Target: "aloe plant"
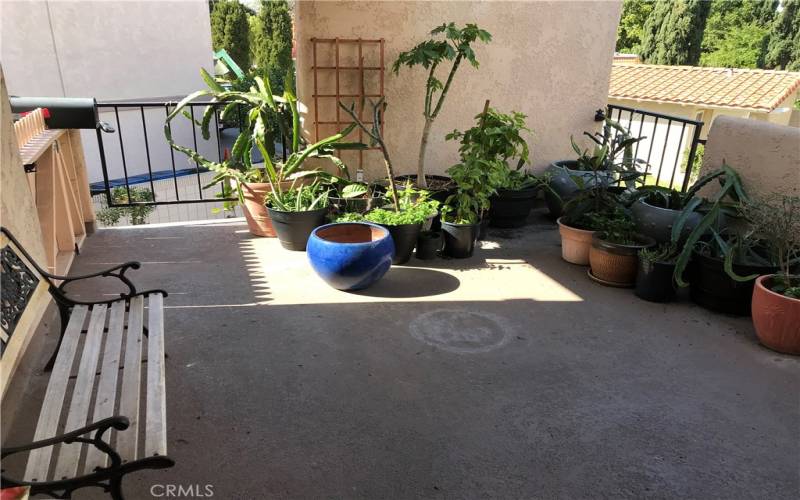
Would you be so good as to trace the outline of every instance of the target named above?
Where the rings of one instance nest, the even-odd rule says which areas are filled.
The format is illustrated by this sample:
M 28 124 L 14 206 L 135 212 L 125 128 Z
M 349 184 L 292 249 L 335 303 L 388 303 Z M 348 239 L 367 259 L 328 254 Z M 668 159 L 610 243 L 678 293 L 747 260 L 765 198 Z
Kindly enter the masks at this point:
M 748 198 L 739 174 L 725 162 L 720 169 L 709 173 L 700 178 L 684 195 L 683 210 L 676 220 L 672 229 L 671 240 L 673 244 L 683 243 L 682 249 L 677 259 L 674 277 L 677 284 L 682 287 L 689 286 L 683 278 L 683 274 L 696 247 L 703 244 L 701 238 L 710 232 L 714 237 L 714 242 L 718 244 L 726 259 L 726 269 L 731 269 L 728 275 L 735 276 L 732 270 L 732 259 L 737 246 L 725 244 L 715 227 L 722 213 L 734 216 L 740 215 L 741 204 L 747 202 Z M 705 213 L 700 221 L 682 242 L 682 237 L 684 228 L 691 215 L 700 209 Z M 720 189 L 710 198 L 706 199 L 697 196 L 698 191 L 715 179 L 720 182 Z M 744 278 L 744 282 L 753 278 Z
M 471 23 L 460 29 L 451 21 L 434 28 L 430 33 L 432 39 L 422 42 L 408 51 L 400 53 L 393 65 L 393 71 L 396 75 L 402 66 L 421 66 L 428 71 L 423 114 L 425 121 L 422 133 L 417 168 L 417 182 L 419 187 L 426 187 L 425 172 L 425 155 L 432 125 L 440 112 L 455 75 L 461 63 L 465 59 L 475 68 L 480 67 L 471 44 L 479 40 L 485 43 L 491 42 L 491 33 Z M 453 61 L 444 85 L 435 75 L 439 65 L 447 61 Z M 440 35 L 444 35 L 444 40 L 437 39 Z
M 250 182 L 269 182 L 273 192 L 280 196 L 283 192 L 282 182 L 295 181 L 301 177 L 317 175 L 318 171 L 300 171 L 305 161 L 312 157 L 329 159 L 335 163 L 341 161 L 333 155 L 334 149 L 359 148 L 364 146 L 356 143 L 340 143 L 357 125 L 352 124 L 339 133 L 312 144 L 305 144 L 301 132 L 297 98 L 292 91 L 293 86 L 291 73 L 287 77 L 283 96 L 273 95 L 268 82 L 259 77 L 254 78 L 255 84 L 247 91 L 227 90 L 201 67 L 201 75 L 208 88 L 194 92 L 180 101 L 167 116 L 164 127 L 164 133 L 169 146 L 216 174 L 204 189 L 221 183 L 224 190 L 232 181 L 239 201 L 243 202 L 242 184 Z M 223 107 L 219 120 L 225 120 L 229 115 L 242 109 L 246 110 L 240 132 L 229 155 L 219 163 L 205 157 L 193 149 L 177 144 L 172 138 L 171 123 L 179 114 L 191 119 L 185 108 L 200 98 L 207 99 L 201 102 L 207 103 L 199 124 L 204 140 L 210 137 L 209 127 L 218 107 Z M 282 115 L 288 109 L 291 115 L 291 153 L 283 163 L 273 163 L 267 143 L 270 120 Z M 263 166 L 252 164 L 252 152 L 255 147 L 265 159 Z M 294 183 L 291 189 L 297 189 Z

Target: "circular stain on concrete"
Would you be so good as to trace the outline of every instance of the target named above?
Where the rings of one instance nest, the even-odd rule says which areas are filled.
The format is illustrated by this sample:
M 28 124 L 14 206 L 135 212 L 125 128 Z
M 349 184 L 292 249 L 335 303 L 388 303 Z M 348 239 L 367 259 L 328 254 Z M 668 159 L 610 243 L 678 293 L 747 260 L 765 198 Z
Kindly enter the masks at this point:
M 459 310 L 435 310 L 422 314 L 410 322 L 409 327 L 411 335 L 420 341 L 447 351 L 462 354 L 468 354 L 488 352 L 502 346 L 508 342 L 510 335 L 501 318 L 491 314 Z

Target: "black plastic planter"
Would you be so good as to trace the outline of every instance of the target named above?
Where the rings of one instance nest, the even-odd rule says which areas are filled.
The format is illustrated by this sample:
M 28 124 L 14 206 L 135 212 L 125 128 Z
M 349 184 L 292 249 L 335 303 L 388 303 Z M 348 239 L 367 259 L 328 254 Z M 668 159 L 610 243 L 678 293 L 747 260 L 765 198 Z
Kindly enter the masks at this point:
M 437 252 L 441 250 L 443 241 L 441 232 L 424 231 L 419 234 L 417 242 L 416 255 L 417 258 L 423 260 L 429 260 L 437 258 Z
M 488 232 L 488 228 L 490 224 L 490 221 L 488 217 L 486 217 L 480 220 L 479 229 L 477 239 L 478 241 L 482 241 L 486 239 Z
M 641 299 L 653 302 L 667 302 L 673 300 L 676 292 L 673 277 L 675 267 L 675 263 L 651 262 L 640 257 L 638 267 L 635 291 L 635 295 Z
M 751 314 L 751 303 L 755 279 L 745 282 L 739 282 L 734 280 L 724 271 L 724 261 L 693 252 L 690 274 L 690 295 L 692 300 L 702 306 L 715 311 L 736 315 L 747 316 Z M 777 271 L 777 267 L 741 265 L 733 264 L 733 271 L 740 276 L 773 274 Z
M 389 230 L 395 245 L 395 255 L 392 261 L 392 265 L 401 265 L 407 263 L 411 257 L 418 240 L 422 224 L 418 223 L 415 224 L 391 225 L 379 224 Z
M 479 231 L 479 224 L 455 224 L 442 221 L 442 230 L 444 238 L 444 247 L 443 254 L 450 257 L 457 258 L 468 258 L 473 254 Z
M 524 225 L 530 212 L 534 205 L 538 189 L 532 188 L 533 189 L 516 190 L 498 189 L 496 195 L 491 198 L 490 221 L 491 226 L 505 228 L 516 228 Z
M 328 209 L 324 208 L 308 211 L 293 212 L 276 210 L 268 207 L 267 209 L 272 222 L 273 227 L 282 246 L 286 249 L 296 251 L 305 251 L 308 239 L 311 233 L 315 228 L 325 224 L 325 216 Z

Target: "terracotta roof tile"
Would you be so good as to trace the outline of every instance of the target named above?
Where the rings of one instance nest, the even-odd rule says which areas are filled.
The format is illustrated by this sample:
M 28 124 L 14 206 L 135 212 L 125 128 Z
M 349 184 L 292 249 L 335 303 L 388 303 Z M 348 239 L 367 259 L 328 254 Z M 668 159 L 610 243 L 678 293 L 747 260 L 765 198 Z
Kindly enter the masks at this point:
M 670 66 L 639 64 L 616 64 L 612 65 L 609 97 L 615 98 L 739 109 L 752 111 L 769 112 L 773 110 L 800 87 L 800 72 L 748 69 L 738 69 L 680 66 Z

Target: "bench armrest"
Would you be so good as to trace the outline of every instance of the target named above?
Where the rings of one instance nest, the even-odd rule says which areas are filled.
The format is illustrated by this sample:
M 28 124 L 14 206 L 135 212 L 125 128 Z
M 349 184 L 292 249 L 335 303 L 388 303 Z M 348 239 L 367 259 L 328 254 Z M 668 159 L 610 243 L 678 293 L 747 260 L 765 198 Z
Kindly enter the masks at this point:
M 0 458 L 5 458 L 10 455 L 22 452 L 29 451 L 62 443 L 69 444 L 75 442 L 87 442 L 93 444 L 103 443 L 110 449 L 106 442 L 102 442 L 102 435 L 109 429 L 124 430 L 129 427 L 129 421 L 127 417 L 119 416 L 114 416 L 99 421 L 67 433 L 43 440 L 35 441 L 25 445 L 9 447 L 3 447 L 0 454 Z M 93 438 L 82 438 L 84 435 L 97 430 Z M 103 447 L 97 447 L 104 451 Z
M 125 274 L 130 269 L 138 270 L 142 265 L 136 261 L 131 261 L 97 272 L 88 274 L 73 276 L 62 276 L 54 275 L 47 273 L 49 278 L 62 281 L 54 290 L 72 304 L 81 304 L 90 305 L 94 304 L 112 302 L 120 299 L 114 299 L 98 302 L 92 302 L 80 301 L 67 297 L 67 290 L 64 288 L 71 283 L 82 280 L 103 277 L 117 278 L 128 288 L 127 292 L 120 293 L 120 298 L 125 299 L 129 299 L 135 296 L 157 293 L 167 296 L 167 292 L 163 290 L 149 290 L 138 292 L 134 284 Z

